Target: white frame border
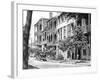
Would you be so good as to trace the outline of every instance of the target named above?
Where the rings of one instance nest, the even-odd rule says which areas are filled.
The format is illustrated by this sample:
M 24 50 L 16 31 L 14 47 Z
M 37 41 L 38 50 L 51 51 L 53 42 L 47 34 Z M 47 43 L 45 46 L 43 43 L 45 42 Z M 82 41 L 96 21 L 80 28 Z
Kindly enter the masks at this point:
M 12 56 L 11 54 L 12 61 L 11 76 L 15 78 L 20 77 L 36 77 L 47 76 L 51 75 L 49 76 L 59 75 L 63 75 L 75 73 L 87 73 L 96 72 L 97 70 L 97 55 L 95 51 L 96 50 L 96 46 L 94 41 L 95 37 L 95 31 L 96 31 L 95 27 L 92 27 L 92 26 L 96 26 L 96 21 L 97 17 L 96 15 L 97 11 L 96 13 L 96 8 L 92 8 L 80 7 L 62 6 L 48 5 L 42 5 L 32 4 L 20 3 L 16 2 L 12 2 L 12 8 L 13 6 L 12 11 L 13 16 L 12 19 Z M 19 34 L 22 34 L 22 11 L 23 9 L 30 10 L 40 10 L 53 11 L 57 11 L 74 12 L 81 12 L 85 13 L 86 12 L 91 13 L 91 39 L 91 67 L 86 67 L 88 66 L 82 67 L 76 67 L 72 68 L 74 67 L 67 68 L 49 69 L 39 69 L 23 70 L 22 67 L 22 44 L 21 46 L 22 42 L 22 35 Z M 93 54 L 94 53 L 96 54 Z

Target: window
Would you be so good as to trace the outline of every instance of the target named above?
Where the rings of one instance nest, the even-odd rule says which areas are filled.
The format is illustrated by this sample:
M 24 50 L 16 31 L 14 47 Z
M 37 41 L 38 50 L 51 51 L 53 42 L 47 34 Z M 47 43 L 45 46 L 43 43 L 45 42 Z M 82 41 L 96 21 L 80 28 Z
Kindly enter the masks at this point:
M 43 37 L 43 42 L 45 40 Z
M 83 55 L 86 56 L 86 49 L 83 49 Z
M 60 30 L 59 28 L 57 33 L 58 35 L 57 36 L 60 41 Z
M 57 38 L 56 33 L 54 36 L 54 40 L 58 39 Z
M 65 15 L 63 15 L 63 18 L 65 22 Z
M 64 36 L 64 39 L 66 39 L 66 36 Z
M 45 41 L 46 39 L 46 31 L 45 33 Z
M 49 36 L 49 43 L 50 41 L 50 34 Z
M 86 25 L 86 21 L 83 17 L 82 22 L 82 28 L 85 33 L 87 29 Z
M 50 21 L 50 29 L 52 29 L 52 23 Z
M 83 17 L 82 19 L 82 26 L 85 26 L 86 25 L 86 21 Z
M 40 23 L 40 32 L 42 29 L 42 25 Z
M 56 21 L 54 21 L 54 26 L 56 29 Z
M 60 23 L 62 23 L 62 20 L 60 15 Z
M 60 29 L 61 31 L 61 40 L 62 38 L 62 28 Z
M 59 17 L 57 20 L 57 25 L 59 25 Z
M 47 40 L 49 40 L 48 36 L 47 35 Z
M 60 16 L 58 19 L 58 26 L 60 23 Z
M 64 40 L 66 37 L 66 26 L 64 26 Z
M 67 27 L 67 35 L 70 36 L 71 36 L 71 27 L 70 23 Z
M 50 40 L 52 43 L 52 33 L 51 36 L 51 40 Z
M 40 35 L 40 41 L 42 41 L 42 37 Z
M 59 28 L 58 30 L 58 35 L 59 33 Z
M 62 23 L 64 21 L 63 14 L 61 17 Z

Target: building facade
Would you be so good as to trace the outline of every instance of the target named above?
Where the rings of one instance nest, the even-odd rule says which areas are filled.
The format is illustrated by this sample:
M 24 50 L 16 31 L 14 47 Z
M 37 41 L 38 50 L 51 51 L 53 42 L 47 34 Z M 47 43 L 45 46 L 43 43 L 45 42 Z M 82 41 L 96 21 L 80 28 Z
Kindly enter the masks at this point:
M 91 15 L 89 14 L 84 14 L 78 13 L 80 14 L 74 13 L 70 13 L 62 12 L 59 16 L 53 17 L 52 17 L 50 12 L 50 19 L 44 19 L 44 18 L 39 20 L 34 26 L 35 26 L 35 36 L 34 38 L 37 43 L 36 45 L 40 47 L 41 47 L 42 51 L 43 51 L 48 48 L 48 49 L 53 48 L 55 52 L 55 53 L 56 58 L 59 54 L 63 55 L 63 56 L 65 60 L 68 59 L 77 59 L 81 60 L 83 59 L 87 60 L 90 59 L 91 52 L 90 51 L 91 47 L 90 43 L 91 45 L 91 23 L 90 19 Z M 67 49 L 66 51 L 62 51 L 62 50 L 58 48 L 59 41 L 65 40 L 70 37 L 74 37 L 75 35 L 75 29 L 76 27 L 80 27 L 82 31 L 84 36 L 86 37 L 88 42 L 86 46 L 84 47 L 77 47 L 75 46 L 71 49 Z M 83 45 L 82 41 L 81 43 L 80 41 L 79 45 L 81 44 Z
M 44 18 L 41 18 L 34 26 L 34 41 L 35 45 L 41 48 L 43 43 L 44 43 L 45 39 L 44 34 L 43 32 L 46 27 L 47 27 L 47 23 L 48 19 Z

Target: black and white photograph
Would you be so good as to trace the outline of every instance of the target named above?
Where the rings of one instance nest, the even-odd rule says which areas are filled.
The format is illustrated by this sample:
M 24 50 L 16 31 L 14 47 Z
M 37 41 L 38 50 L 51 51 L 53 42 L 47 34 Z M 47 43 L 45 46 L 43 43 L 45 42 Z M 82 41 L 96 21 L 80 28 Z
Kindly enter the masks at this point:
M 52 11 L 40 10 L 23 10 L 22 13 L 22 33 L 23 37 L 22 42 L 23 49 L 22 47 L 23 59 L 23 69 L 42 69 L 59 68 L 78 67 L 83 67 L 85 66 L 90 67 L 91 65 L 91 13 L 73 12 Z

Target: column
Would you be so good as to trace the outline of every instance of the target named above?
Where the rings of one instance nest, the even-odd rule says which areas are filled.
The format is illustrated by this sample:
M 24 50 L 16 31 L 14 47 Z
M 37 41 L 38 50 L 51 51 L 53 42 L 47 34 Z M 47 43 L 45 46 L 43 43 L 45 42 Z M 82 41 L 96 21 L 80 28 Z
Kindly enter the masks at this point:
M 43 44 L 42 47 L 42 51 L 43 53 L 44 46 Z

